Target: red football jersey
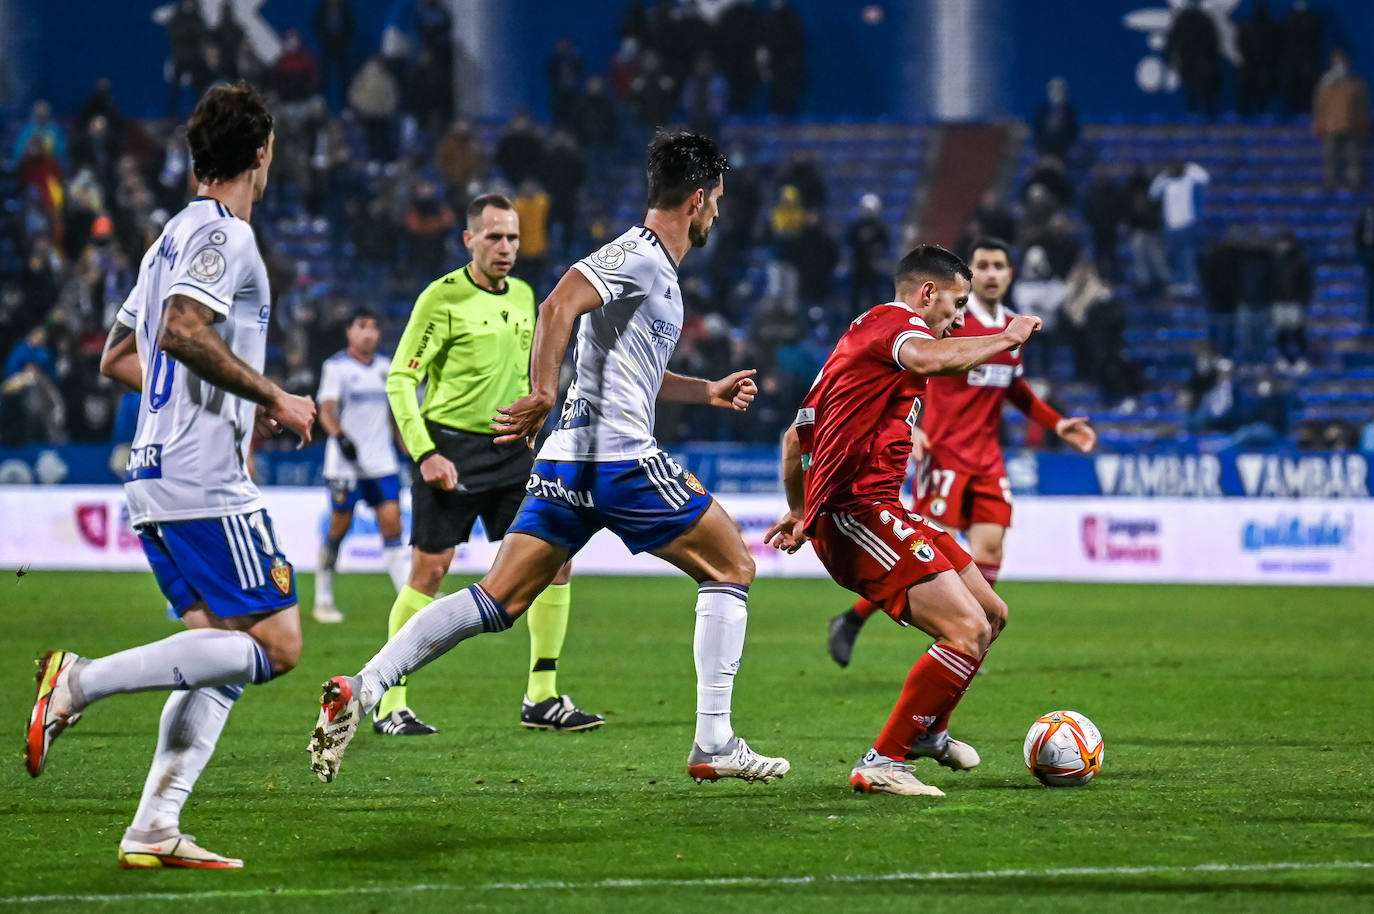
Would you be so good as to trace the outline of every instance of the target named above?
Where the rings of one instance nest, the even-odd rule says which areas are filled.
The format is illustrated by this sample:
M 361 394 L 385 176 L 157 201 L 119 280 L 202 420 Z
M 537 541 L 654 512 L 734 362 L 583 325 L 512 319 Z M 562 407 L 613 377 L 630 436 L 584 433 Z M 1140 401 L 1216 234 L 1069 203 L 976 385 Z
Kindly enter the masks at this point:
M 925 322 L 902 301 L 876 306 L 855 320 L 836 344 L 799 411 L 796 424 L 805 466 L 805 528 L 811 530 L 819 512 L 856 504 L 899 500 L 911 449 L 910 434 L 919 414 L 928 379 L 902 368 L 897 358 L 901 345 L 909 338 L 935 339 Z
M 998 435 L 1004 402 L 1023 372 L 1021 348 L 1000 353 L 968 373 L 930 377 L 922 426 L 930 441 L 930 453 L 934 466 L 972 475 L 1006 476 Z M 947 334 L 951 337 L 969 337 L 995 335 L 1005 328 L 1012 315 L 999 305 L 995 314 L 989 314 L 975 297 L 970 296 L 962 327 Z

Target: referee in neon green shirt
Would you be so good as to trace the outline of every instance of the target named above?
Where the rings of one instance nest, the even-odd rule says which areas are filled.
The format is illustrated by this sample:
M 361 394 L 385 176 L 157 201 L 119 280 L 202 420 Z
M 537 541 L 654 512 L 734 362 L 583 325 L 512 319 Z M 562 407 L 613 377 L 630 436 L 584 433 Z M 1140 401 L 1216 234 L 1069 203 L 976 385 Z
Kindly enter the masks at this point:
M 533 454 L 524 442 L 496 445 L 490 423 L 498 408 L 528 394 L 530 354 L 537 308 L 530 285 L 511 275 L 520 241 L 518 216 L 510 200 L 496 193 L 475 198 L 467 209 L 463 240 L 472 257 L 471 263 L 431 283 L 418 297 L 395 353 L 386 384 L 388 398 L 403 440 L 418 468 L 412 479 L 412 554 L 408 584 L 400 590 L 389 616 L 389 638 L 434 598 L 458 545 L 467 541 L 479 516 L 489 541 L 500 541 L 518 511 L 533 464 Z M 568 696 L 556 693 L 556 664 L 565 638 L 570 604 L 570 562 L 528 610 L 532 665 L 519 721 L 533 729 L 589 730 L 603 725 L 603 717 L 579 710 Z M 426 735 L 437 731 L 417 718 L 408 706 L 405 679 L 386 693 L 374 713 L 374 731 L 390 735 Z M 422 401 L 416 393 L 422 381 L 426 384 Z

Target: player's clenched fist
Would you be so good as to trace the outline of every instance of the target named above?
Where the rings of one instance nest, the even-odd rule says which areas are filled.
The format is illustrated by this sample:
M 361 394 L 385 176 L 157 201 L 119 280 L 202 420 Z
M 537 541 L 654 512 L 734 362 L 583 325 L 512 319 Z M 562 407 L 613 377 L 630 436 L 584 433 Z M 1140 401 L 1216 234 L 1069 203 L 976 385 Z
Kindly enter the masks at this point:
M 1015 315 L 1004 330 L 1003 335 L 1017 345 L 1025 342 L 1035 332 L 1041 330 L 1042 322 L 1039 317 L 1032 315 Z
M 457 485 L 457 471 L 455 466 L 449 459 L 438 453 L 434 453 L 425 458 L 420 465 L 421 476 L 426 484 L 439 489 L 449 491 L 455 489 Z
M 733 373 L 717 381 L 708 383 L 708 405 L 739 411 L 746 411 L 757 394 L 758 387 L 752 377 L 757 373 L 756 369 L 748 369 Z
M 311 441 L 311 431 L 316 415 L 316 406 L 311 398 L 294 395 L 281 391 L 270 408 L 270 415 L 283 426 L 296 434 L 301 439 L 298 448 L 308 445 Z

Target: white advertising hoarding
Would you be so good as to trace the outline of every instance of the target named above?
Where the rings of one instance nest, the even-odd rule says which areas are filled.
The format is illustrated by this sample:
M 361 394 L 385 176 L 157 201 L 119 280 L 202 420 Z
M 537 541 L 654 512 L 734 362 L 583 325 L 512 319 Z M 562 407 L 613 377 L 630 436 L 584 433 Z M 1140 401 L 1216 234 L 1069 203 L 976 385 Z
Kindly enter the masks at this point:
M 1374 584 L 1374 500 L 1164 499 L 1065 497 L 1023 497 L 1015 503 L 1015 525 L 1009 533 L 1003 577 L 1010 580 L 1157 582 L 1176 581 L 1298 584 Z M 55 486 L 0 488 L 0 568 L 142 570 L 147 568 L 138 539 L 129 528 L 120 487 Z M 297 570 L 313 571 L 329 508 L 324 489 L 275 488 L 264 491 L 279 542 Z M 780 497 L 727 495 L 719 498 L 741 524 L 757 560 L 760 576 L 824 576 L 824 572 L 809 548 L 789 557 L 763 546 L 762 533 L 784 507 Z M 650 556 L 631 556 L 614 536 L 602 532 L 575 559 L 579 573 L 670 574 L 669 566 Z M 341 571 L 382 571 L 381 543 L 371 511 L 361 504 L 340 558 Z M 453 570 L 460 573 L 485 571 L 496 549 L 478 533 L 475 541 L 457 550 Z M 403 493 L 403 508 L 408 515 L 408 494 Z

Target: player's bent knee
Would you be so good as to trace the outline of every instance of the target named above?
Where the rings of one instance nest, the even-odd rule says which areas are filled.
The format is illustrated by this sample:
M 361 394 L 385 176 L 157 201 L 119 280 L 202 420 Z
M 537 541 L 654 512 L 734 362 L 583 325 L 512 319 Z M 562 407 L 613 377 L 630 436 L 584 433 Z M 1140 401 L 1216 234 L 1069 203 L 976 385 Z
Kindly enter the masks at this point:
M 970 656 L 979 657 L 986 651 L 991 642 L 994 630 L 988 619 L 982 615 L 963 614 L 957 620 L 953 620 L 945 627 L 944 636 L 954 648 Z
M 282 637 L 262 645 L 271 664 L 274 678 L 284 675 L 294 669 L 298 664 L 302 653 L 303 643 L 298 632 L 293 636 Z

